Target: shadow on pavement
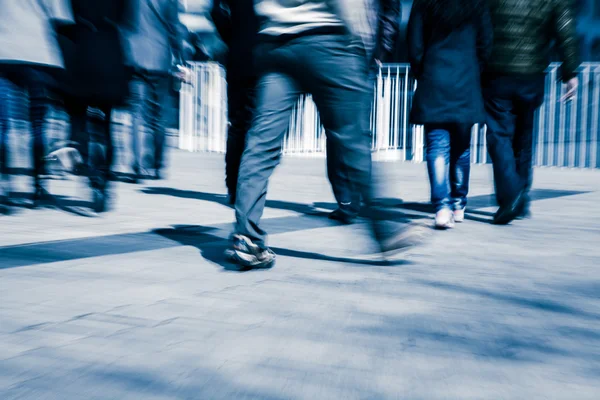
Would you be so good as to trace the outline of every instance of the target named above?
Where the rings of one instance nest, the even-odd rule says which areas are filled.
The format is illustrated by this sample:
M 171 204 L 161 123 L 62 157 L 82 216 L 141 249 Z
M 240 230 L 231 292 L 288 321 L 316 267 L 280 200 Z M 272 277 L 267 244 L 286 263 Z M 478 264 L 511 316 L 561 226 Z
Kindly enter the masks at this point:
M 230 243 L 228 239 L 222 237 L 214 234 L 219 229 L 208 227 L 183 225 L 185 226 L 176 226 L 166 229 L 157 229 L 152 232 L 156 234 L 185 246 L 190 246 L 195 247 L 200 250 L 202 257 L 213 263 L 218 265 L 229 271 L 239 271 L 237 267 L 227 260 L 224 254 Z M 367 258 L 330 256 L 318 253 L 294 250 L 275 247 L 270 248 L 279 256 L 303 259 L 324 261 L 369 266 L 398 266 L 410 264 L 410 262 L 403 260 L 390 261 L 378 260 L 372 260 Z

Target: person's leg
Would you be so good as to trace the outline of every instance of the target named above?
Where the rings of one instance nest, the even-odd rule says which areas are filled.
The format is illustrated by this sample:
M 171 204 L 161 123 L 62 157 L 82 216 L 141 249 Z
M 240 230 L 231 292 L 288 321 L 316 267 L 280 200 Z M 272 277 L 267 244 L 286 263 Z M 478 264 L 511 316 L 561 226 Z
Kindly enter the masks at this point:
M 532 78 L 520 86 L 515 106 L 517 115 L 515 135 L 513 142 L 513 147 L 516 163 L 516 170 L 520 180 L 520 187 L 525 191 L 525 203 L 519 216 L 525 217 L 529 216 L 529 203 L 530 205 L 529 193 L 532 185 L 533 175 L 533 135 L 535 112 L 541 104 L 543 100 L 544 90 L 544 76 Z
M 437 212 L 445 208 L 448 209 L 452 208 L 450 197 L 450 183 L 449 176 L 450 154 L 450 132 L 448 127 L 441 125 L 425 125 L 426 152 L 426 157 L 431 193 L 431 202 Z
M 91 142 L 89 159 L 90 161 L 90 171 L 89 176 L 94 198 L 93 201 L 93 207 L 96 212 L 103 212 L 107 210 L 108 196 L 108 187 L 110 171 L 110 162 L 108 149 L 112 146 L 111 123 L 112 105 L 102 104 L 98 108 L 104 115 L 104 118 L 95 120 L 92 129 L 90 129 L 90 140 Z
M 10 81 L 0 74 L 0 174 L 3 177 L 7 176 L 8 172 L 8 136 L 10 127 L 9 98 L 11 90 L 12 90 Z
M 243 152 L 245 148 L 246 136 L 251 126 L 256 99 L 256 91 L 257 79 L 254 77 L 239 77 L 236 70 L 228 71 L 228 112 L 230 125 L 228 129 L 225 160 L 226 166 L 226 177 L 225 179 L 230 203 L 235 205 L 236 197 L 236 191 L 240 165 Z
M 485 100 L 487 132 L 487 141 L 488 151 L 492 160 L 493 167 L 496 197 L 499 209 L 495 216 L 494 222 L 500 224 L 507 224 L 516 217 L 516 211 L 523 199 L 520 184 L 520 179 L 516 170 L 516 164 L 513 146 L 513 140 L 515 132 L 516 118 L 514 106 L 514 87 L 518 84 L 509 78 L 485 80 L 483 91 Z
M 127 107 L 131 116 L 131 148 L 132 162 L 131 169 L 136 176 L 140 174 L 143 162 L 143 147 L 139 144 L 144 142 L 139 140 L 146 122 L 146 118 L 150 115 L 147 111 L 147 104 L 150 94 L 150 88 L 145 76 L 141 74 L 134 74 L 130 84 L 130 92 Z
M 9 108 L 10 94 L 12 89 L 11 84 L 0 72 L 0 207 L 6 205 L 8 201 L 10 189 L 9 188 L 10 183 L 9 178 L 9 173 L 8 145 L 9 147 L 8 137 L 10 126 L 10 117 Z M 2 212 L 8 212 L 7 208 L 6 210 L 2 210 Z
M 65 95 L 64 102 L 65 111 L 70 116 L 69 133 L 69 141 L 73 142 L 75 147 L 79 152 L 82 158 L 83 163 L 86 168 L 89 162 L 89 135 L 87 129 L 87 103 L 77 98 Z M 87 173 L 87 167 L 86 171 L 78 171 L 82 173 Z
M 328 140 L 326 148 L 326 157 L 327 173 L 338 208 L 329 215 L 329 219 L 334 219 L 346 224 L 352 223 L 360 211 L 360 202 L 361 204 L 360 194 L 354 193 L 350 190 L 351 185 L 348 181 L 348 177 L 344 173 L 343 167 L 339 158 L 339 151 L 333 142 Z
M 265 207 L 268 181 L 279 161 L 281 156 L 283 138 L 288 128 L 290 116 L 300 94 L 300 89 L 296 81 L 286 73 L 270 72 L 263 75 L 259 80 L 257 87 L 257 104 L 256 113 L 250 130 L 247 135 L 247 145 L 242 156 L 237 187 L 237 196 L 235 205 L 236 217 L 236 234 L 244 236 L 258 246 L 264 247 L 266 240 L 266 232 L 258 226 Z
M 453 205 L 454 214 L 456 223 L 464 221 L 464 213 L 467 203 L 467 197 L 469 189 L 470 170 L 471 162 L 471 154 L 470 150 L 471 144 L 471 134 L 472 126 L 463 124 L 457 124 L 451 132 L 450 139 L 450 175 L 451 197 Z
M 147 101 L 147 108 L 149 112 L 148 118 L 150 131 L 152 132 L 154 149 L 153 164 L 154 179 L 160 178 L 160 172 L 163 168 L 166 132 L 165 116 L 165 112 L 169 98 L 169 77 L 163 74 L 150 75 L 150 92 Z
M 367 214 L 371 219 L 373 232 L 384 254 L 391 254 L 408 248 L 420 241 L 417 234 L 420 229 L 408 229 L 406 224 L 400 229 L 389 224 L 381 213 L 377 213 L 374 206 L 375 190 L 371 178 L 371 136 L 369 126 L 370 107 L 372 88 L 368 75 L 367 58 L 360 46 L 350 42 L 345 36 L 332 35 L 302 38 L 294 48 L 298 60 L 296 74 L 313 97 L 330 143 L 334 144 L 339 151 L 339 159 L 343 173 L 347 175 L 352 193 L 360 193 L 365 203 Z

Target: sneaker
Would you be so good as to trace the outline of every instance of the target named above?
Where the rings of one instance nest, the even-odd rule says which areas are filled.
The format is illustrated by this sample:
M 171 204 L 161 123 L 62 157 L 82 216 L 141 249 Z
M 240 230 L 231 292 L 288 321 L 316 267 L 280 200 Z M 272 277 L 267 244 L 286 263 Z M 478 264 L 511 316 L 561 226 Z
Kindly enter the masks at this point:
M 343 224 L 348 225 L 353 224 L 356 218 L 356 216 L 347 212 L 340 208 L 337 208 L 337 209 L 330 213 L 328 216 L 329 219 L 341 222 Z
M 242 270 L 267 268 L 271 268 L 274 264 L 276 256 L 274 252 L 268 248 L 262 247 L 254 243 L 247 236 L 237 235 L 233 235 L 233 245 L 231 249 L 226 250 L 225 256 L 240 266 Z
M 415 223 L 409 225 L 401 230 L 391 237 L 385 240 L 380 243 L 381 251 L 381 255 L 385 259 L 389 259 L 390 257 L 408 250 L 423 243 L 424 240 L 428 237 L 428 233 L 431 232 L 431 228 L 421 224 Z
M 453 212 L 447 208 L 443 208 L 436 213 L 435 220 L 435 228 L 442 230 L 449 229 L 453 228 L 455 223 L 454 216 Z
M 464 222 L 465 218 L 465 209 L 463 208 L 464 209 L 454 210 L 454 222 L 459 223 L 460 223 Z

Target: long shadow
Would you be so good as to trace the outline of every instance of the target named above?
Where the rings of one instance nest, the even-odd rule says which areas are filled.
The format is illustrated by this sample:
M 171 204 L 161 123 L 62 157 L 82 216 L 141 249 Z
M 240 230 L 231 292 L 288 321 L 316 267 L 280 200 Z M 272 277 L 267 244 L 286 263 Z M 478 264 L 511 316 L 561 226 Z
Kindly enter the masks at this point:
M 226 196 L 218 194 L 161 187 L 147 187 L 140 190 L 142 193 L 154 195 L 161 195 L 212 202 L 230 207 Z M 267 200 L 266 207 L 282 210 L 290 211 L 311 216 L 326 217 L 328 212 L 316 209 L 321 208 L 333 210 L 338 206 L 333 203 L 314 203 L 313 205 L 277 200 Z M 388 206 L 390 201 L 387 199 L 378 200 L 377 205 L 381 205 L 381 209 L 377 210 L 378 217 L 393 220 L 416 220 L 423 219 L 423 215 L 417 215 L 405 213 Z M 392 199 L 393 204 L 399 204 L 398 200 Z M 367 213 L 361 213 L 361 216 L 368 217 Z
M 210 232 L 217 232 L 218 228 L 184 225 L 186 226 L 174 226 L 168 229 L 157 229 L 152 232 L 173 241 L 177 242 L 184 246 L 191 246 L 199 249 L 203 257 L 209 261 L 222 267 L 226 270 L 233 271 L 239 271 L 237 267 L 227 260 L 224 254 L 230 243 L 228 239 Z M 277 255 L 301 259 L 316 260 L 357 265 L 370 266 L 399 266 L 409 264 L 409 262 L 404 260 L 391 261 L 363 259 L 356 257 L 346 257 L 330 256 L 318 253 L 272 247 L 272 249 Z
M 59 195 L 50 195 L 42 201 L 38 208 L 47 209 L 58 210 L 79 216 L 90 218 L 96 216 L 91 210 L 91 202 L 81 200 Z M 33 194 L 24 192 L 12 192 L 10 196 L 10 202 L 11 206 L 16 208 L 31 209 L 33 206 Z

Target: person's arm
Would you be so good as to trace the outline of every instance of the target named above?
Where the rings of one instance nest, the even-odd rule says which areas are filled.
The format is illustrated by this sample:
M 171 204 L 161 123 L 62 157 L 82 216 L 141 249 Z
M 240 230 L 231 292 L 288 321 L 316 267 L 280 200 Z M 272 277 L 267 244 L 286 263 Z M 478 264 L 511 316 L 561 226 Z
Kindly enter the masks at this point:
M 180 20 L 190 33 L 190 40 L 197 53 L 203 53 L 210 59 L 222 62 L 225 56 L 227 49 L 215 27 L 211 17 L 211 12 L 213 5 L 213 0 L 183 0 L 184 12 L 179 14 Z
M 381 0 L 381 9 L 379 14 L 378 29 L 378 42 L 376 46 L 375 59 L 381 62 L 390 61 L 395 49 L 396 43 L 399 33 L 401 15 L 401 4 L 400 0 Z
M 562 63 L 562 81 L 567 82 L 578 75 L 576 71 L 579 65 L 578 48 L 576 30 L 576 24 L 572 0 L 555 0 L 553 24 L 555 38 L 557 47 Z
M 493 26 L 489 8 L 486 3 L 483 8 L 477 29 L 477 55 L 481 72 L 483 71 L 487 64 L 491 56 L 493 48 Z
M 418 79 L 422 72 L 422 67 L 425 50 L 424 30 L 425 28 L 422 8 L 419 5 L 418 1 L 413 4 L 413 6 L 407 28 L 407 40 L 408 58 L 411 66 L 412 74 Z

